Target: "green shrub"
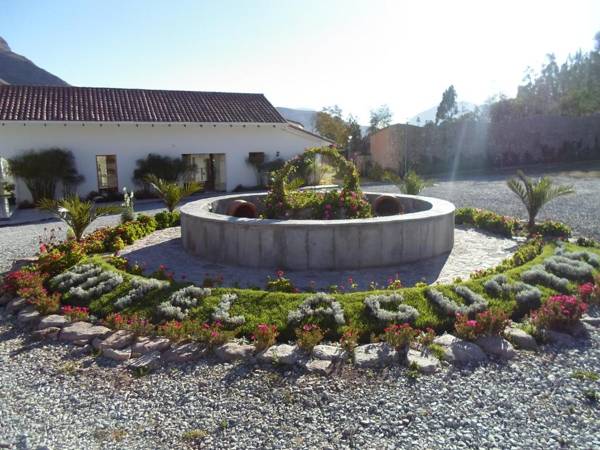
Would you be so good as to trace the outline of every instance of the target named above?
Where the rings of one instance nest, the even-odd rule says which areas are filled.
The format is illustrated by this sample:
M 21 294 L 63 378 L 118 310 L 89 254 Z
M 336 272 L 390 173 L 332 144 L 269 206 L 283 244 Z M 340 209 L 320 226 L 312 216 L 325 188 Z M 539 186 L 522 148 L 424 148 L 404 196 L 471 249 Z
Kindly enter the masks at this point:
M 163 211 L 158 213 L 154 216 L 156 223 L 156 229 L 160 230 L 163 229 L 178 226 L 180 225 L 180 213 L 176 211 L 171 212 L 167 211 Z
M 518 220 L 507 216 L 500 215 L 491 211 L 468 207 L 466 208 L 458 208 L 455 213 L 455 223 L 460 224 L 471 225 L 490 232 L 508 237 L 512 236 L 518 228 Z
M 475 225 L 475 216 L 477 212 L 477 208 L 467 207 L 457 208 L 455 212 L 455 223 L 459 225 L 462 224 L 471 225 Z
M 549 220 L 543 222 L 535 225 L 534 229 L 534 233 L 540 234 L 545 237 L 568 238 L 572 235 L 572 231 L 571 227 L 561 222 Z
M 61 183 L 65 189 L 65 194 L 72 192 L 74 187 L 82 182 L 84 179 L 77 171 L 74 158 L 72 152 L 57 148 L 37 151 L 29 151 L 9 160 L 9 164 L 12 174 L 24 181 L 31 194 L 33 202 L 37 204 L 44 199 L 54 199 L 57 185 Z

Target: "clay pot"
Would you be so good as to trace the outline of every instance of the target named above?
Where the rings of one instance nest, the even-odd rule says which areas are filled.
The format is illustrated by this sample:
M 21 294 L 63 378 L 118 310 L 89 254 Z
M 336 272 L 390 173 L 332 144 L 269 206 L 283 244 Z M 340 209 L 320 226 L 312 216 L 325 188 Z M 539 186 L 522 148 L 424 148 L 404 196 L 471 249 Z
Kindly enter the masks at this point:
M 398 198 L 390 195 L 380 195 L 374 200 L 372 205 L 375 216 L 388 216 L 393 215 L 402 214 L 403 211 L 402 206 Z
M 229 205 L 227 209 L 227 214 L 234 217 L 247 218 L 258 218 L 257 209 L 254 203 L 243 200 L 233 200 Z

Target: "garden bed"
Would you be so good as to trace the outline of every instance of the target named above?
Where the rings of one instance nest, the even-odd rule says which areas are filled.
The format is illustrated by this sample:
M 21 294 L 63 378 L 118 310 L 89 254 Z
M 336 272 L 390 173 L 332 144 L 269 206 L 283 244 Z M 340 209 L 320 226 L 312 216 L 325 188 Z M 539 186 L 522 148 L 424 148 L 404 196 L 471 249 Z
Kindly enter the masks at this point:
M 475 272 L 467 280 L 457 279 L 452 283 L 429 286 L 422 282 L 406 289 L 398 279 L 392 279 L 384 289 L 376 285 L 367 291 L 358 291 L 356 286 L 349 285 L 350 292 L 340 293 L 334 286 L 329 293 L 316 293 L 312 288 L 302 292 L 281 272 L 267 281 L 267 290 L 224 288 L 219 279 L 206 278 L 200 287 L 178 278 L 164 266 L 144 277 L 142 268 L 106 251 L 115 251 L 163 226 L 176 224 L 177 217 L 146 217 L 112 228 L 95 231 L 82 240 L 44 244 L 37 262 L 5 276 L 1 304 L 7 304 L 7 311 L 18 313 L 18 323 L 38 328 L 37 336 L 49 336 L 82 345 L 91 344 L 106 356 L 121 360 L 142 356 L 146 343 L 165 342 L 159 357 L 166 361 L 184 361 L 214 350 L 223 359 L 257 358 L 265 362 L 302 363 L 307 369 L 327 372 L 332 360 L 352 357 L 358 367 L 367 367 L 401 361 L 416 365 L 423 371 L 435 370 L 438 364 L 432 355 L 454 362 L 483 361 L 487 353 L 508 358 L 515 354 L 511 345 L 502 336 L 523 342 L 534 340 L 530 335 L 509 326 L 509 319 L 525 320 L 521 327 L 538 338 L 567 341 L 580 333 L 579 319 L 587 308 L 586 303 L 600 298 L 600 249 L 561 241 L 544 241 L 539 237 L 528 240 L 509 258 L 496 267 Z

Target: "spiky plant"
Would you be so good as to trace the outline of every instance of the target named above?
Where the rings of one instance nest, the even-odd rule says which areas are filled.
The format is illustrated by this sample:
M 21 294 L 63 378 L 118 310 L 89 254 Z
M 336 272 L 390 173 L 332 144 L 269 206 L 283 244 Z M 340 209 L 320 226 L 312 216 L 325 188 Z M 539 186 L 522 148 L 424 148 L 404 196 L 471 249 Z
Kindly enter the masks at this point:
M 183 198 L 189 196 L 198 191 L 203 187 L 197 182 L 188 182 L 181 185 L 175 182 L 170 182 L 159 178 L 154 175 L 148 175 L 144 180 L 151 185 L 157 192 L 162 201 L 164 202 L 169 212 L 173 212 L 177 205 L 181 202 Z
M 42 199 L 38 204 L 39 208 L 50 212 L 67 224 L 73 232 L 77 240 L 80 241 L 84 233 L 88 226 L 98 218 L 107 215 L 118 214 L 122 212 L 122 207 L 116 206 L 96 206 L 92 201 L 83 201 L 77 196 L 73 195 L 60 200 Z
M 396 184 L 402 193 L 409 195 L 419 195 L 423 189 L 431 185 L 432 184 L 421 177 L 413 170 L 407 172 L 404 178 L 402 178 L 393 172 L 386 169 L 382 178 L 386 181 Z
M 528 177 L 519 169 L 517 172 L 517 178 L 512 178 L 507 181 L 507 187 L 517 195 L 524 205 L 528 213 L 529 218 L 528 223 L 528 229 L 533 230 L 535 226 L 535 220 L 537 215 L 544 205 L 556 198 L 575 193 L 572 185 L 554 185 L 552 181 L 547 177 L 543 177 L 538 180 L 534 180 Z

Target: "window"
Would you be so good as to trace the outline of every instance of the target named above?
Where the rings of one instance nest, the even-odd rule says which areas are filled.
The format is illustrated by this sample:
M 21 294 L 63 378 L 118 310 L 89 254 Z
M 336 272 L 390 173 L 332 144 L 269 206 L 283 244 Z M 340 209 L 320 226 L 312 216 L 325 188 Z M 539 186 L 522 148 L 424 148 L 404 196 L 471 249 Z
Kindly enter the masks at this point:
M 108 191 L 118 191 L 117 161 L 116 155 L 97 155 L 96 157 L 98 181 L 98 188 L 99 192 Z

